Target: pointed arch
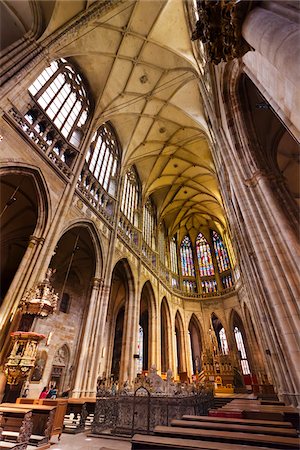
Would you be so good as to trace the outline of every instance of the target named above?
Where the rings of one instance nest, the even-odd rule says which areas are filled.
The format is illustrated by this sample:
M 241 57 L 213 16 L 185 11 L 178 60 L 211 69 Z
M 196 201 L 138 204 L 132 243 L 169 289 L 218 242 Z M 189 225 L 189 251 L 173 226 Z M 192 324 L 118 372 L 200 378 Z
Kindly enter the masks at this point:
M 190 340 L 191 351 L 192 363 L 193 374 L 200 373 L 201 371 L 201 357 L 203 349 L 202 338 L 202 333 L 201 326 L 199 320 L 195 314 L 193 313 L 190 319 L 188 329 Z
M 248 359 L 248 355 L 250 354 L 250 348 L 248 344 L 245 330 L 244 325 L 239 314 L 233 309 L 231 313 L 231 328 L 233 332 L 241 366 L 243 375 L 250 375 L 250 367 Z
M 155 331 L 155 326 L 156 308 L 155 297 L 152 285 L 149 280 L 144 283 L 141 293 L 140 302 L 139 332 L 140 341 L 139 344 L 139 365 L 142 370 L 148 370 L 151 366 L 154 361 L 155 355 L 153 350 L 153 346 Z
M 176 347 L 177 359 L 176 357 L 177 367 L 177 373 L 181 378 L 185 372 L 186 373 L 185 349 L 184 334 L 184 329 L 183 320 L 181 314 L 179 310 L 177 310 L 175 316 L 175 329 Z
M 223 354 L 229 354 L 228 338 L 226 334 L 225 329 L 221 321 L 214 311 L 211 315 L 211 321 L 215 336 L 217 340 L 217 344 L 219 349 Z

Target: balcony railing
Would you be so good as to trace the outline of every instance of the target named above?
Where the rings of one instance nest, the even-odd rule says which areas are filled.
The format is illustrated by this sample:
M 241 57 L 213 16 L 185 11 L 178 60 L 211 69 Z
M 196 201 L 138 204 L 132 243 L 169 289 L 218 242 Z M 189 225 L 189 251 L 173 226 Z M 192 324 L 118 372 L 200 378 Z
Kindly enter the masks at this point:
M 66 177 L 70 178 L 72 174 L 72 168 L 73 168 L 78 155 L 78 150 L 65 140 L 52 123 L 50 119 L 38 108 L 34 107 L 25 115 L 19 112 L 16 107 L 12 107 L 9 112 L 9 116 L 14 122 L 30 140 Z
M 80 175 L 80 177 L 77 184 L 77 188 L 80 192 L 87 200 L 92 207 L 96 209 L 110 224 L 113 224 L 113 220 L 115 207 L 116 202 L 114 198 L 107 193 L 103 188 L 99 182 L 89 170 L 88 165 L 85 163 Z

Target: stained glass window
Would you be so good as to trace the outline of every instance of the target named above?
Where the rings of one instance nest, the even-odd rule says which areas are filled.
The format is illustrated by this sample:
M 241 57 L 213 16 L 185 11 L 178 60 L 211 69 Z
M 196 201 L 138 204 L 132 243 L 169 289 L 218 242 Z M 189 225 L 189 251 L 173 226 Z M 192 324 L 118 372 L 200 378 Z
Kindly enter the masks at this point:
M 220 342 L 221 346 L 221 350 L 224 355 L 227 355 L 229 352 L 228 344 L 226 335 L 224 327 L 223 329 L 222 327 L 219 333 Z
M 217 292 L 217 284 L 215 279 L 210 279 L 212 280 L 204 280 L 201 282 L 202 286 L 202 289 L 204 293 L 213 293 Z
M 245 348 L 243 340 L 242 334 L 238 328 L 239 327 L 234 327 L 235 340 L 236 340 L 237 347 L 240 353 L 242 370 L 243 374 L 246 375 L 250 374 L 250 370 Z
M 183 280 L 183 286 L 185 291 L 189 293 L 193 293 L 197 292 L 197 288 L 196 283 L 195 281 L 187 280 Z
M 225 246 L 221 238 L 217 232 L 213 231 L 212 233 L 213 241 L 214 248 L 218 266 L 219 272 L 222 272 L 227 270 L 230 269 L 230 264 L 227 251 Z
M 139 196 L 140 192 L 139 190 L 139 186 L 136 173 L 133 167 L 126 172 L 125 176 L 121 206 L 121 210 L 123 213 L 134 226 L 135 224 L 135 214 L 138 208 L 139 202 Z
M 30 93 L 52 121 L 61 132 L 64 137 L 75 145 L 79 145 L 81 136 L 80 131 L 85 126 L 89 111 L 89 100 L 80 75 L 74 69 L 70 63 L 64 59 L 60 59 L 51 63 L 37 78 L 28 89 Z
M 180 249 L 181 262 L 182 272 L 183 276 L 195 276 L 194 265 L 193 258 L 191 241 L 189 237 L 185 236 L 181 244 Z
M 170 244 L 170 255 L 171 271 L 174 273 L 178 274 L 178 270 L 177 253 L 177 247 L 176 238 L 175 236 L 171 239 Z
M 108 193 L 114 196 L 116 192 L 118 171 L 119 167 L 120 153 L 116 137 L 112 128 L 109 124 L 102 124 L 92 138 L 90 149 L 86 157 L 86 161 L 90 171 Z
M 225 289 L 229 288 L 233 286 L 233 282 L 231 274 L 230 274 L 228 275 L 227 275 L 223 277 L 222 278 L 222 284 L 224 289 Z
M 214 273 L 214 268 L 212 259 L 211 250 L 209 245 L 206 239 L 202 233 L 199 233 L 196 240 L 196 250 L 201 277 L 206 276 L 213 276 L 215 272 Z

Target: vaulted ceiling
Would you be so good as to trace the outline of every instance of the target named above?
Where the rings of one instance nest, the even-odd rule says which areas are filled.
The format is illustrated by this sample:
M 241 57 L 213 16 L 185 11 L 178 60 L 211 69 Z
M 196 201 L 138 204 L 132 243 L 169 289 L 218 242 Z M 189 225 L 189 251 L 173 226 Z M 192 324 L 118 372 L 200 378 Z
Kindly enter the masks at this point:
M 225 221 L 217 179 L 209 145 L 208 132 L 199 85 L 200 72 L 194 53 L 188 21 L 186 5 L 183 0 L 139 0 L 118 2 L 104 15 L 74 35 L 73 40 L 62 45 L 56 57 L 72 58 L 88 81 L 95 104 L 96 123 L 100 124 L 109 120 L 114 126 L 119 137 L 123 152 L 123 168 L 135 164 L 142 183 L 144 202 L 150 195 L 156 204 L 160 220 L 164 220 L 170 235 L 178 231 L 182 237 L 187 231 L 195 233 L 202 227 L 217 227 L 220 231 L 225 225 Z M 93 3 L 84 1 L 58 1 L 54 2 L 38 2 L 42 8 L 48 8 L 48 21 L 40 41 Z M 50 8 L 53 14 L 49 18 Z

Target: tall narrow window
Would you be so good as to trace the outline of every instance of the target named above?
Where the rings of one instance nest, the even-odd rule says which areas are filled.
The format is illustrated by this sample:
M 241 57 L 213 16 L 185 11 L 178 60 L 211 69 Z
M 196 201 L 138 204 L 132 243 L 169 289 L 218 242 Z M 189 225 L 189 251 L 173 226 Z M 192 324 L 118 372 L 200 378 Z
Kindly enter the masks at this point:
M 212 235 L 214 248 L 217 262 L 219 271 L 220 273 L 222 272 L 230 269 L 230 264 L 228 254 L 225 246 L 221 238 L 217 232 L 213 230 Z
M 229 352 L 228 344 L 226 335 L 225 330 L 226 329 L 222 328 L 221 329 L 219 332 L 219 337 L 221 346 L 221 350 L 224 355 L 227 355 Z
M 214 268 L 212 258 L 210 247 L 206 239 L 202 233 L 199 233 L 196 240 L 196 250 L 198 261 L 199 266 L 200 274 L 201 277 L 206 276 L 213 276 L 215 272 L 214 273 Z
M 174 273 L 178 274 L 178 270 L 177 253 L 177 245 L 176 238 L 175 236 L 171 239 L 170 244 L 170 255 L 171 271 Z
M 143 208 L 143 236 L 144 240 L 148 246 L 154 250 L 155 250 L 156 247 L 155 242 L 155 213 L 154 206 L 149 198 Z
M 250 370 L 245 348 L 242 335 L 238 327 L 234 327 L 234 333 L 237 346 L 238 350 L 240 353 L 241 360 L 241 364 L 243 375 L 247 375 L 250 374 Z
M 192 247 L 190 238 L 187 236 L 185 236 L 181 244 L 180 249 L 182 273 L 183 276 L 195 276 L 194 264 L 193 259 Z
M 137 373 L 139 373 L 141 374 L 143 370 L 143 346 L 144 334 L 143 329 L 141 325 L 139 325 L 138 340 L 138 351 L 139 357 L 137 361 Z
M 64 137 L 74 145 L 78 146 L 82 135 L 82 130 L 86 122 L 89 111 L 89 100 L 81 77 L 65 59 L 60 59 L 51 63 L 39 76 L 28 89 L 30 93 L 52 121 Z
M 166 265 L 166 249 L 165 245 L 166 241 L 165 231 L 163 225 L 161 225 L 158 232 L 158 246 L 159 258 L 160 262 Z
M 93 136 L 90 148 L 86 158 L 87 163 L 90 171 L 103 187 L 110 195 L 116 195 L 117 177 L 119 170 L 120 152 L 117 139 L 113 129 L 108 123 L 102 125 Z
M 139 186 L 137 176 L 135 171 L 133 167 L 132 167 L 126 172 L 125 176 L 121 206 L 121 210 L 131 223 L 136 226 L 137 224 L 135 219 L 139 204 Z

